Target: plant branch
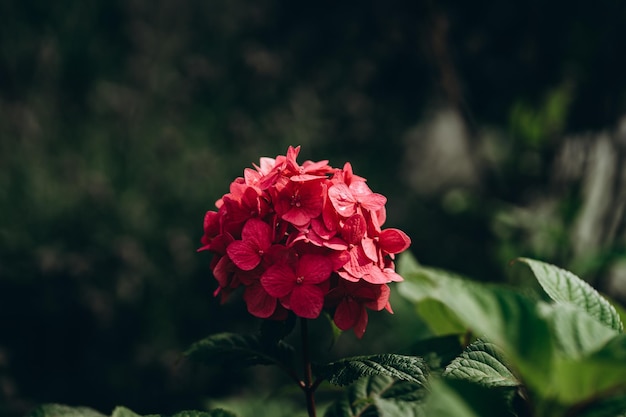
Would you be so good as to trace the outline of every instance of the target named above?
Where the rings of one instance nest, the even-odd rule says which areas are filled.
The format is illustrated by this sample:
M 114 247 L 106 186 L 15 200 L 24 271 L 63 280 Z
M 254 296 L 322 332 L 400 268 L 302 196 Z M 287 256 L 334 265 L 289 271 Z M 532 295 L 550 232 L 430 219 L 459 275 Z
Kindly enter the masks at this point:
M 314 394 L 315 390 L 319 384 L 313 383 L 311 362 L 310 359 L 308 335 L 308 324 L 307 319 L 301 317 L 301 330 L 302 352 L 302 358 L 304 370 L 304 385 L 302 388 L 304 392 L 307 406 L 307 409 L 309 417 L 316 417 L 315 401 Z

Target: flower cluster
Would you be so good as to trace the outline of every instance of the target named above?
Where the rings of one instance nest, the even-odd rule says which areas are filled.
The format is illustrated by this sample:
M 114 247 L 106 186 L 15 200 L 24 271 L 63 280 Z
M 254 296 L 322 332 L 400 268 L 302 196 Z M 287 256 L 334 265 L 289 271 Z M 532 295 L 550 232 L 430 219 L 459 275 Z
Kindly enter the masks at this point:
M 219 286 L 215 292 L 225 300 L 232 291 L 239 287 L 244 287 L 243 297 L 251 314 L 259 318 L 285 319 L 289 311 L 302 318 L 317 318 L 324 309 L 332 313 L 335 324 L 342 330 L 353 329 L 358 338 L 363 336 L 368 320 L 366 309 L 378 311 L 385 309 L 391 312 L 388 283 L 403 280 L 394 270 L 394 255 L 408 248 L 411 240 L 404 232 L 394 228 L 381 229 L 386 217 L 385 196 L 370 191 L 365 179 L 354 174 L 350 164 L 346 163 L 342 169 L 332 168 L 326 160 L 317 162 L 305 161 L 301 166 L 296 161 L 300 148 L 289 147 L 287 154 L 271 158 L 261 158 L 258 167 L 245 169 L 244 176 L 233 180 L 229 192 L 216 202 L 217 211 L 208 211 L 205 216 L 201 250 L 213 252 L 211 268 Z

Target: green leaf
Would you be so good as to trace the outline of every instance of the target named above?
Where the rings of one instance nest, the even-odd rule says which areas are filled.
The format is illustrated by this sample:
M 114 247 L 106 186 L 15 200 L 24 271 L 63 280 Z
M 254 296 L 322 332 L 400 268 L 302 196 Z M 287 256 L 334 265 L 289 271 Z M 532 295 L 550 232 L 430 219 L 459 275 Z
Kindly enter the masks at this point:
M 446 417 L 495 417 L 512 416 L 514 415 L 510 409 L 504 396 L 498 395 L 498 391 L 493 389 L 488 389 L 482 386 L 465 381 L 459 380 L 436 380 L 432 382 L 432 390 L 425 404 L 424 409 L 425 415 L 429 416 Z
M 405 264 L 414 269 L 399 271 L 406 280 L 397 286 L 400 294 L 409 300 L 418 303 L 426 299 L 433 299 L 442 303 L 454 314 L 456 320 L 463 324 L 465 331 L 485 338 L 501 347 L 504 353 L 518 371 L 523 381 L 540 392 L 547 392 L 546 381 L 550 380 L 551 363 L 555 347 L 546 320 L 539 312 L 535 301 L 506 288 L 472 282 L 445 271 L 423 267 L 405 260 Z
M 29 414 L 27 417 L 106 417 L 105 415 L 87 407 L 74 407 L 58 404 L 46 404 L 39 407 Z M 181 411 L 171 417 L 236 417 L 235 414 L 220 409 L 216 409 L 211 411 Z M 111 417 L 143 417 L 127 408 L 122 406 L 118 406 L 112 412 Z M 155 414 L 142 416 L 144 417 L 161 417 L 161 415 Z
M 30 413 L 27 417 L 105 417 L 105 415 L 93 409 L 85 407 L 75 407 L 59 404 L 45 404 L 38 407 Z
M 495 344 L 480 340 L 470 345 L 466 349 L 459 357 L 452 361 L 443 374 L 446 377 L 474 382 L 487 387 L 515 387 L 521 385 L 519 380 L 515 376 L 508 368 L 501 351 Z
M 434 299 L 424 299 L 416 305 L 417 311 L 429 328 L 433 335 L 439 336 L 448 335 L 457 335 L 465 333 L 468 330 L 461 320 L 443 303 Z
M 603 396 L 608 392 L 626 392 L 626 334 L 620 334 L 590 355 L 579 359 L 557 356 L 553 368 L 553 376 L 554 384 L 560 388 L 554 395 L 561 403 L 571 405 Z
M 403 276 L 406 273 L 411 273 L 420 270 L 421 266 L 414 256 L 413 256 L 411 252 L 405 252 L 397 256 L 397 263 L 396 268 L 399 274 Z
M 551 299 L 557 302 L 575 305 L 609 327 L 621 332 L 623 329 L 623 324 L 615 308 L 591 286 L 589 284 L 570 272 L 550 264 L 526 258 L 519 258 L 518 260 L 528 265 L 531 269 L 541 286 Z
M 209 411 L 182 411 L 175 414 L 170 417 L 236 417 L 236 415 L 230 412 L 226 411 L 222 409 L 216 409 Z M 123 406 L 119 406 L 114 409 L 111 417 L 166 417 L 161 415 L 153 415 L 153 414 L 142 416 Z
M 597 397 L 608 391 L 626 389 L 626 350 L 622 334 L 588 313 L 577 304 L 558 301 L 550 304 L 539 302 L 505 288 L 476 283 L 461 279 L 444 271 L 412 265 L 413 271 L 403 271 L 404 282 L 398 285 L 401 295 L 414 302 L 430 298 L 440 301 L 474 334 L 479 335 L 500 347 L 512 368 L 542 406 L 555 407 L 562 409 Z M 586 291 L 590 305 L 604 305 Z M 578 284 L 572 279 L 569 286 L 573 288 Z
M 271 364 L 284 364 L 292 358 L 293 350 L 290 346 L 280 340 L 274 344 L 262 343 L 260 335 L 250 335 L 230 333 L 220 333 L 208 337 L 200 341 L 195 343 L 185 352 L 185 356 L 193 359 L 207 362 L 222 361 L 229 361 L 234 364 L 240 363 L 244 365 Z
M 209 411 L 183 411 L 175 414 L 171 417 L 238 417 L 233 413 L 220 408 Z
M 112 414 L 111 417 L 141 417 L 140 415 L 127 408 L 122 406 L 119 406 L 114 409 Z
M 213 408 L 221 408 L 231 410 L 241 417 L 304 417 L 308 415 L 300 391 L 294 392 L 295 398 L 282 391 L 277 395 L 266 395 L 258 393 L 247 393 L 244 400 L 241 395 L 226 398 L 216 399 L 211 399 L 208 404 Z M 318 409 L 320 409 L 319 404 L 316 404 Z
M 422 385 L 404 381 L 397 381 L 387 375 L 377 375 L 359 379 L 345 391 L 344 396 L 333 404 L 326 410 L 325 417 L 419 417 L 426 416 L 422 410 L 422 406 L 426 391 Z
M 622 395 L 604 399 L 593 403 L 583 409 L 582 413 L 576 414 L 582 417 L 626 417 L 626 395 Z
M 428 368 L 424 360 L 418 357 L 390 354 L 382 354 L 380 355 L 360 356 L 343 359 L 332 363 L 316 367 L 316 374 L 321 377 L 328 380 L 332 384 L 342 386 L 348 385 L 358 379 L 366 376 L 385 375 L 400 380 L 407 381 L 419 384 L 425 384 L 428 373 Z
M 613 338 L 600 349 L 593 354 L 592 358 L 600 360 L 610 361 L 614 361 L 626 364 L 626 334 L 622 333 Z
M 539 306 L 542 313 L 546 319 L 549 325 L 558 350 L 566 356 L 572 358 L 581 358 L 590 354 L 598 350 L 610 340 L 619 334 L 617 331 L 612 329 L 601 323 L 583 311 L 576 307 L 566 303 L 562 304 L 547 304 L 541 303 Z

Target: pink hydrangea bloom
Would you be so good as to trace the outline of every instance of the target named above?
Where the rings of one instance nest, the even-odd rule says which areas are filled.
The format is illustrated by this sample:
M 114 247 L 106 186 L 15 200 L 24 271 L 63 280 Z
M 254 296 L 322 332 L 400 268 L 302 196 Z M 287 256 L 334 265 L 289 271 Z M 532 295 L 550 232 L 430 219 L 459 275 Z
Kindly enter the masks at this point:
M 218 284 L 215 295 L 221 295 L 223 301 L 237 288 L 243 287 L 243 298 L 250 313 L 256 317 L 283 320 L 291 313 L 304 318 L 317 318 L 324 309 L 330 312 L 337 327 L 343 330 L 353 329 L 358 338 L 363 336 L 368 322 L 367 310 L 392 312 L 389 302 L 389 283 L 403 280 L 395 271 L 394 256 L 410 247 L 410 238 L 399 229 L 384 229 L 386 198 L 368 188 L 365 178 L 355 175 L 349 162 L 340 169 L 329 166 L 327 161 L 306 161 L 300 165 L 297 161 L 300 147 L 289 147 L 286 154 L 271 158 L 261 158 L 259 164 L 244 170 L 244 175 L 231 183 L 229 192 L 215 203 L 217 210 L 207 211 L 204 220 L 204 231 L 200 249 L 214 253 L 211 268 Z

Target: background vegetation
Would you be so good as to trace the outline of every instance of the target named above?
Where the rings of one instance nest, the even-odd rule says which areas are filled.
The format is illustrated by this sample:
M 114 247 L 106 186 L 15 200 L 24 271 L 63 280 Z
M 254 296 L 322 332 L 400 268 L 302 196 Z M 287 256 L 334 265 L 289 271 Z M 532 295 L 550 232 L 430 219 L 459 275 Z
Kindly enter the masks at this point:
M 620 301 L 626 300 L 626 167 L 626 57 L 626 9 L 621 1 L 603 0 L 593 4 L 522 1 L 376 3 L 332 2 L 115 0 L 78 2 L 25 0 L 0 2 L 0 414 L 21 415 L 44 401 L 90 406 L 107 413 L 120 403 L 142 414 L 203 407 L 208 400 L 254 391 L 268 378 L 265 369 L 242 375 L 214 367 L 192 368 L 179 354 L 192 342 L 217 331 L 253 328 L 257 323 L 249 319 L 240 302 L 221 306 L 211 296 L 214 286 L 205 254 L 196 254 L 204 214 L 227 189 L 229 182 L 260 157 L 284 153 L 288 145 L 303 145 L 302 159 L 329 159 L 334 167 L 350 160 L 358 174 L 367 177 L 373 189 L 388 196 L 388 224 L 406 230 L 413 240 L 412 253 L 424 264 L 443 267 L 483 280 L 524 280 L 506 266 L 512 257 L 529 256 L 568 267 Z M 395 318 L 372 315 L 372 326 L 360 344 L 350 344 L 350 335 L 339 341 L 364 354 L 411 343 L 412 332 L 390 332 L 385 328 L 420 330 L 400 308 Z

